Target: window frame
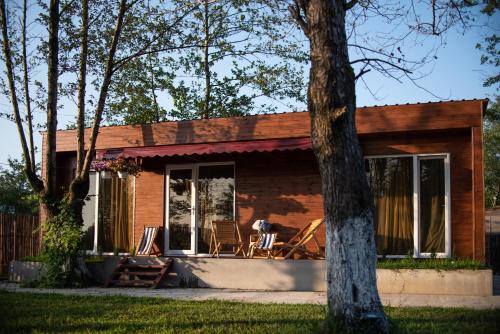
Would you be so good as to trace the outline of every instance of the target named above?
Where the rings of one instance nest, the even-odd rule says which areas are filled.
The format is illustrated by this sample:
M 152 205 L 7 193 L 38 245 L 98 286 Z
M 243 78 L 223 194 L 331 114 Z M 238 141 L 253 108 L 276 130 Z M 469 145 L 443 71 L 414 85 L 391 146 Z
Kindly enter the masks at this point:
M 450 169 L 450 153 L 420 153 L 416 154 L 394 154 L 370 155 L 364 156 L 364 159 L 389 158 L 396 158 L 411 157 L 413 164 L 413 229 L 414 233 L 413 242 L 413 258 L 431 258 L 434 254 L 421 251 L 420 238 L 420 165 L 420 160 L 429 160 L 442 158 L 444 163 L 444 171 L 445 193 L 444 197 L 445 205 L 445 252 L 437 253 L 434 255 L 439 258 L 447 258 L 451 257 L 451 241 L 452 237 L 451 232 L 451 214 Z M 407 255 L 376 255 L 380 258 L 403 258 Z

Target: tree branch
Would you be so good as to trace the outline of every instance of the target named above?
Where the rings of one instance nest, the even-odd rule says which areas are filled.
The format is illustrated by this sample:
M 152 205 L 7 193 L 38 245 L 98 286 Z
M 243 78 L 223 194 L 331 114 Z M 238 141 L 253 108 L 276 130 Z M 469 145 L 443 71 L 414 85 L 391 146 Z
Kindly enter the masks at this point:
M 28 68 L 26 39 L 27 17 L 27 0 L 23 0 L 23 5 L 22 28 L 22 58 L 24 77 L 25 102 L 26 106 L 26 110 L 28 126 L 28 130 L 29 142 L 31 170 L 34 173 L 36 173 L 35 151 L 34 147 L 33 128 L 32 119 L 33 121 L 29 88 L 29 81 Z
M 4 0 L 0 0 L 0 16 L 3 44 L 3 51 L 9 86 L 11 103 L 13 108 L 14 120 L 15 121 L 19 136 L 25 161 L 25 172 L 30 184 L 36 192 L 41 193 L 44 189 L 43 181 L 33 172 L 32 163 L 24 131 L 19 108 L 16 88 L 14 80 L 15 76 L 13 69 L 12 57 L 9 37 L 7 25 L 7 19 L 5 2 Z
M 80 54 L 80 61 L 78 89 L 78 104 L 77 127 L 77 174 L 79 177 L 83 177 L 82 170 L 83 172 L 84 158 L 84 140 L 85 118 L 85 106 L 86 84 L 87 61 L 88 55 L 88 0 L 82 0 L 82 20 Z
M 350 62 L 351 65 L 357 63 L 361 62 L 368 63 L 372 62 L 381 63 L 388 65 L 402 71 L 402 72 L 410 74 L 413 72 L 401 66 L 399 66 L 389 61 L 383 59 L 377 58 L 362 58 Z
M 115 57 L 117 47 L 123 27 L 123 21 L 127 8 L 131 8 L 127 4 L 127 0 L 120 0 L 120 7 L 116 22 L 112 40 L 108 53 L 108 57 L 104 77 L 101 86 L 93 124 L 83 167 L 82 171 L 83 175 L 88 175 L 95 151 L 95 146 L 101 121 L 107 95 L 113 72 L 114 57 Z
M 350 0 L 352 1 L 344 2 L 344 3 L 343 7 L 345 11 L 347 11 L 353 8 L 358 2 L 358 0 Z
M 308 24 L 307 23 L 302 14 L 306 12 L 306 2 L 309 0 L 294 0 L 294 3 L 288 7 L 290 13 L 293 19 L 294 19 L 304 32 L 306 36 L 308 36 L 309 30 Z

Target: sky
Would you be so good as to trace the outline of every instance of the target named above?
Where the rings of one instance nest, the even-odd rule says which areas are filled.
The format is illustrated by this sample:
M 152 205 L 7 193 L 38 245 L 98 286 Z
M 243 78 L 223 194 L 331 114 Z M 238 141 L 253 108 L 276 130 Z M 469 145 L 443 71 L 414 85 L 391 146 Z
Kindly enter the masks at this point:
M 428 69 L 429 74 L 418 81 L 418 85 L 426 89 L 422 89 L 410 82 L 401 83 L 372 72 L 365 75 L 364 79 L 370 91 L 366 89 L 362 83 L 358 81 L 356 88 L 358 107 L 376 105 L 416 103 L 421 102 L 464 99 L 478 99 L 489 98 L 491 101 L 498 92 L 497 87 L 483 87 L 483 83 L 486 73 L 494 71 L 498 72 L 498 68 L 490 68 L 480 65 L 481 52 L 475 48 L 476 43 L 482 40 L 484 32 L 476 29 L 464 33 L 453 30 L 449 31 L 446 36 L 446 45 L 442 46 L 438 54 L 438 58 Z M 21 158 L 21 151 L 17 130 L 14 124 L 0 117 L 0 167 L 5 167 L 8 157 Z M 59 127 L 64 128 L 67 123 L 74 119 L 73 113 L 67 110 L 74 109 L 73 105 L 65 105 L 60 113 L 59 122 Z M 421 53 L 420 46 L 407 46 L 405 50 L 407 57 Z M 496 28 L 500 29 L 499 17 L 498 13 L 490 20 Z M 0 103 L 0 108 L 5 112 L 10 107 L 4 98 Z M 36 146 L 41 147 L 41 136 L 37 133 L 35 140 Z M 283 106 L 277 112 L 286 112 Z M 40 114 L 38 122 L 44 121 Z

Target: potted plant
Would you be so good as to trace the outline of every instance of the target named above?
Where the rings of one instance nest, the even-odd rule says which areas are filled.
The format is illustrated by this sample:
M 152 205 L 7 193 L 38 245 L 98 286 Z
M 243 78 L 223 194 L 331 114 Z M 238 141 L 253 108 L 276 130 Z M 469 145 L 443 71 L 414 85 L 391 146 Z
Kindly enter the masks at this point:
M 140 173 L 141 169 L 139 165 L 134 161 L 132 160 L 128 161 L 123 158 L 119 158 L 111 161 L 110 169 L 116 173 L 117 173 L 119 178 L 124 179 L 130 174 L 131 175 L 136 176 Z
M 110 167 L 110 161 L 106 160 L 94 160 L 91 166 L 95 171 L 100 173 L 101 177 L 104 179 L 108 179 L 112 177 L 112 175 Z

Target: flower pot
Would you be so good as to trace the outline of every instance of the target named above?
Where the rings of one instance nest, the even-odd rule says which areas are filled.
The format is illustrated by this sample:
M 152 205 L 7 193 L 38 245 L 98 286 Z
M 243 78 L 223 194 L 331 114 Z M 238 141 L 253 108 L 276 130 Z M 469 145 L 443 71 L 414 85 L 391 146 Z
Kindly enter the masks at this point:
M 119 178 L 122 179 L 126 179 L 128 175 L 128 172 L 124 171 L 118 171 L 117 173 Z
M 103 171 L 99 172 L 101 173 L 101 178 L 104 179 L 108 179 L 112 178 L 112 173 L 109 171 Z

